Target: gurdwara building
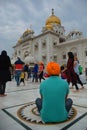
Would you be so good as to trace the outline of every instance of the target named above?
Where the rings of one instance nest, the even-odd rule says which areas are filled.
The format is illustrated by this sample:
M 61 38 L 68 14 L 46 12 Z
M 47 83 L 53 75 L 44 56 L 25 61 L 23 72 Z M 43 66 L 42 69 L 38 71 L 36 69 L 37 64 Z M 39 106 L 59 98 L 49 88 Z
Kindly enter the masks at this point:
M 54 61 L 60 63 L 58 64 L 62 65 L 67 63 L 67 58 L 68 58 L 67 54 L 70 50 L 71 51 L 74 53 L 75 56 L 76 54 L 79 60 L 79 62 L 84 68 L 84 70 L 87 66 L 87 36 L 86 39 L 83 35 L 83 33 L 77 30 L 73 30 L 66 35 L 65 34 L 65 30 L 63 25 L 62 27 L 61 20 L 54 14 L 54 10 L 52 8 L 52 14 L 47 18 L 44 26 L 42 29 L 41 34 L 40 34 L 36 36 L 34 35 L 34 31 L 31 29 L 27 29 L 18 40 L 15 46 L 13 47 L 14 49 L 13 59 L 14 59 L 18 56 L 20 56 L 23 61 L 24 59 L 25 63 L 33 64 L 34 62 L 43 61 L 45 65 L 50 61 Z

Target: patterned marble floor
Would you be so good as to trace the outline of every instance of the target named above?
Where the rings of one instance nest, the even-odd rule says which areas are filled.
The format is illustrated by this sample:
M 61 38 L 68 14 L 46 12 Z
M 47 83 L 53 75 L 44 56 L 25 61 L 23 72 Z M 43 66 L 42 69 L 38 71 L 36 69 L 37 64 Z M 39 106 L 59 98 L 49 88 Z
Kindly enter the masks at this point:
M 19 109 L 27 104 L 28 104 L 35 101 L 36 98 L 39 97 L 39 83 L 32 83 L 31 80 L 27 81 L 26 80 L 26 84 L 24 87 L 21 83 L 21 86 L 17 87 L 15 82 L 14 80 L 12 81 L 7 83 L 7 84 L 6 90 L 7 96 L 3 97 L 0 97 L 0 130 L 34 130 L 67 130 L 87 130 L 87 84 L 84 84 L 85 88 L 85 89 L 78 91 L 80 92 L 74 92 L 71 88 L 70 91 L 70 95 L 69 95 L 73 100 L 73 106 L 77 111 L 77 115 L 71 120 L 67 122 L 60 124 L 47 125 L 43 125 L 32 123 L 27 122 L 19 118 L 17 114 L 18 109 Z

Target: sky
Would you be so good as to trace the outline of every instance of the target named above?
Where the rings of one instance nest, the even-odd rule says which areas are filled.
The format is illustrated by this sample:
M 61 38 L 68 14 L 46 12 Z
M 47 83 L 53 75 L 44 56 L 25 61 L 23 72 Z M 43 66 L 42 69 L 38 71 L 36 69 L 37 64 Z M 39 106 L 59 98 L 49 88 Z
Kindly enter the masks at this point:
M 54 9 L 54 13 L 61 21 L 61 25 L 64 26 L 65 30 L 66 35 L 67 34 L 71 31 L 74 30 L 78 30 L 82 32 L 83 32 L 84 37 L 87 37 L 87 0 L 0 0 L 0 54 L 2 50 L 6 50 L 9 56 L 12 57 L 13 52 L 14 54 L 13 46 L 16 45 L 16 44 L 18 40 L 25 30 L 30 29 L 30 26 L 35 33 L 34 35 L 37 35 L 41 33 L 42 29 L 45 25 L 45 23 L 48 17 L 52 14 L 51 12 L 52 8 Z

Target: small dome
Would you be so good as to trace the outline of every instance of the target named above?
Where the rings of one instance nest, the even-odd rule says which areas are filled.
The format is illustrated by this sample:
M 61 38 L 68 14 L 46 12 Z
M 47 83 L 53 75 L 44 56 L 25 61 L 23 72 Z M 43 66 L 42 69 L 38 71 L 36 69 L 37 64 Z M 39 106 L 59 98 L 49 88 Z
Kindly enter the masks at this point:
M 25 35 L 26 35 L 32 31 L 28 29 L 22 34 Z
M 16 58 L 12 58 L 11 60 L 11 64 L 14 64 L 16 60 Z
M 46 19 L 46 24 L 44 25 L 52 25 L 53 23 L 60 24 L 61 26 L 61 21 L 58 17 L 54 15 L 54 9 L 52 9 L 52 15 L 48 17 L 47 21 Z
M 25 57 L 24 62 L 25 60 L 25 63 L 29 64 L 30 63 L 34 63 L 35 60 L 33 56 L 30 54 L 29 56 Z
M 18 43 L 21 43 L 22 41 L 22 39 L 20 37 L 18 40 Z

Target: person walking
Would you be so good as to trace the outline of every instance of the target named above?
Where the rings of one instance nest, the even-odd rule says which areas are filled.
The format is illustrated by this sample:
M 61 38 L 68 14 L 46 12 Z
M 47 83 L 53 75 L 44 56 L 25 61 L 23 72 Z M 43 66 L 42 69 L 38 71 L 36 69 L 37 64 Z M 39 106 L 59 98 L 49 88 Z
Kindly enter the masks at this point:
M 38 64 L 36 63 L 35 62 L 34 67 L 32 71 L 33 75 L 32 81 L 33 83 L 35 79 L 35 82 L 38 82 Z
M 79 74 L 80 76 L 79 69 L 79 62 L 77 56 L 74 56 L 74 70 L 77 76 L 77 84 L 78 82 L 81 86 L 81 89 L 85 88 L 84 87 L 82 81 L 80 79 Z
M 28 64 L 25 64 L 24 67 L 25 79 L 27 82 L 28 80 L 28 73 L 29 67 L 28 69 Z
M 74 70 L 74 54 L 72 52 L 68 52 L 68 56 L 67 67 L 67 82 L 70 84 L 71 81 L 72 85 L 75 85 L 77 92 L 79 89 L 77 83 L 78 79 L 77 81 L 77 76 Z
M 73 103 L 72 99 L 68 98 L 67 99 L 69 92 L 69 85 L 66 80 L 64 80 L 59 76 L 60 72 L 60 65 L 58 63 L 54 62 L 49 62 L 46 67 L 46 70 L 49 76 L 47 79 L 42 82 L 41 81 L 40 88 L 40 94 L 41 98 L 37 98 L 35 102 L 39 112 L 40 112 L 40 116 L 45 123 L 62 122 L 66 120 L 67 120 L 69 112 L 71 108 Z
M 43 77 L 44 70 L 44 66 L 43 62 L 40 62 L 39 65 L 39 79 L 41 83 L 41 79 L 45 80 L 44 75 Z
M 63 65 L 59 68 L 61 68 L 61 74 L 60 75 L 62 79 L 67 79 L 67 70 Z
M 83 73 L 83 68 L 79 63 L 79 69 L 78 67 L 79 71 L 79 74 L 82 75 Z
M 25 73 L 23 69 L 20 76 L 20 83 L 23 83 L 24 87 L 25 85 Z
M 8 81 L 11 81 L 11 66 L 12 68 L 11 64 L 10 57 L 8 56 L 6 51 L 4 49 L 1 53 L 0 58 L 0 97 L 7 96 L 7 94 L 5 94 L 6 84 Z
M 15 63 L 15 79 L 18 87 L 20 84 L 20 76 L 24 66 L 24 62 L 19 58 L 21 57 L 17 57 L 17 61 L 15 61 L 14 65 Z

